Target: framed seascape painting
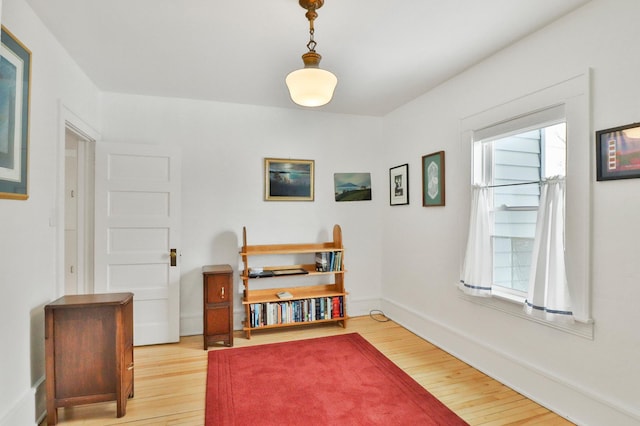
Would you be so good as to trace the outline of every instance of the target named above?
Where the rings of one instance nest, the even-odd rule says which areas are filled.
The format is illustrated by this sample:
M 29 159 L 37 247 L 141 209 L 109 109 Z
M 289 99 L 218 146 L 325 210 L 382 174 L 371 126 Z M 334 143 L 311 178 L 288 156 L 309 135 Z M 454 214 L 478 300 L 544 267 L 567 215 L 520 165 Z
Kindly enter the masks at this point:
M 371 183 L 371 177 L 370 173 L 334 173 L 334 185 L 335 201 L 339 202 L 348 201 L 367 201 L 372 200 Z
M 29 115 L 31 59 L 31 52 L 12 34 L 3 25 L 1 29 L 0 42 L 0 198 L 18 199 L 23 200 L 27 199 L 28 155 Z
M 314 201 L 314 160 L 308 160 L 280 159 L 274 158 L 265 158 L 264 162 L 265 178 L 265 201 Z
M 444 151 L 439 151 L 422 157 L 422 175 L 423 205 L 424 207 L 441 206 L 445 206 L 445 156 Z
M 390 196 L 390 205 L 405 205 L 409 204 L 409 187 L 408 164 L 404 164 L 396 167 L 390 168 L 389 172 L 390 182 L 389 180 Z
M 632 124 L 609 129 L 601 130 L 596 132 L 596 143 L 597 181 L 636 178 L 640 178 L 640 123 Z

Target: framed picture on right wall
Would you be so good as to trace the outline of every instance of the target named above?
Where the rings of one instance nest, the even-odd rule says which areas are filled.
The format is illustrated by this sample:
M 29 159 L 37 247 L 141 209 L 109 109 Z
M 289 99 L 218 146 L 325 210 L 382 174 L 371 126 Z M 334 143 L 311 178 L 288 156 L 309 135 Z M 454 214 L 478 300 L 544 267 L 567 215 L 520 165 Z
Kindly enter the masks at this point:
M 445 154 L 443 150 L 422 156 L 422 179 L 423 207 L 441 206 L 445 206 Z
M 408 168 L 408 164 L 401 165 L 391 168 L 389 172 L 390 180 L 389 186 L 390 190 L 390 205 L 405 205 L 409 204 L 409 191 Z
M 597 181 L 601 181 L 621 179 L 640 178 L 640 123 L 634 123 L 623 126 L 602 130 L 596 131 L 596 150 L 597 172 Z

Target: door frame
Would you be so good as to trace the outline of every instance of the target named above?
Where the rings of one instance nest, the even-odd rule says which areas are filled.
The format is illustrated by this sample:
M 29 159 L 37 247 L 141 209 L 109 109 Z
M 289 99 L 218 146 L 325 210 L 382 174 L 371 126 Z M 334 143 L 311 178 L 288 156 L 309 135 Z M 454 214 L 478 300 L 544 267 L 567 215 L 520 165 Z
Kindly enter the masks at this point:
M 59 115 L 57 155 L 56 162 L 57 168 L 55 202 L 55 206 L 50 213 L 49 220 L 49 226 L 56 228 L 55 267 L 55 294 L 56 298 L 65 295 L 65 266 L 64 262 L 65 250 L 65 156 L 66 130 L 69 129 L 90 143 L 95 143 L 101 139 L 100 133 L 78 115 L 65 105 L 63 101 L 59 101 L 58 106 Z M 78 293 L 85 293 L 92 292 L 92 285 L 86 284 L 93 279 L 92 271 L 88 271 L 84 267 L 84 285 L 78 289 Z M 94 233 L 92 229 L 85 233 L 84 244 L 85 250 L 80 254 L 86 258 L 91 254 L 86 251 L 93 246 Z M 86 188 L 92 192 L 93 188 Z M 94 176 L 90 176 L 91 182 Z

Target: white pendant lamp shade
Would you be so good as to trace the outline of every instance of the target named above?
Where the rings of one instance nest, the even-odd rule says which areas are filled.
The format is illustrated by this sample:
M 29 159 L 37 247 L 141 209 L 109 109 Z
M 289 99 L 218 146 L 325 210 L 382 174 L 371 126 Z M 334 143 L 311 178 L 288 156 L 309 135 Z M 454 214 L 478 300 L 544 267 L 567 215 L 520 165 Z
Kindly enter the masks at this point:
M 286 82 L 291 99 L 298 105 L 309 107 L 316 107 L 324 105 L 331 101 L 337 83 L 337 79 L 335 75 L 329 71 L 318 68 L 310 68 L 306 67 L 292 72 L 286 76 Z
M 299 105 L 307 107 L 317 107 L 322 106 L 331 101 L 337 82 L 337 78 L 333 73 L 319 68 L 319 64 L 322 56 L 314 50 L 317 44 L 314 39 L 314 21 L 317 16 L 316 10 L 323 6 L 325 0 L 299 0 L 300 6 L 307 10 L 306 16 L 309 21 L 309 31 L 310 37 L 307 47 L 309 51 L 302 55 L 304 67 L 288 74 L 285 80 L 291 98 L 293 102 Z

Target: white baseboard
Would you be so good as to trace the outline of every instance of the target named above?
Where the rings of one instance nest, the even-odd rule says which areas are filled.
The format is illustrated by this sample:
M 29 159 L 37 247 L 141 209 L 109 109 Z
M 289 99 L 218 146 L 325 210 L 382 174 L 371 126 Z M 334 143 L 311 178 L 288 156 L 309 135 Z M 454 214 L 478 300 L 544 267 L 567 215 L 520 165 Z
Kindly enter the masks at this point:
M 436 319 L 423 314 L 385 297 L 381 302 L 387 316 L 409 330 L 455 356 L 461 360 L 558 414 L 577 424 L 584 425 L 598 425 L 607 424 L 621 426 L 640 425 L 640 413 L 635 409 L 624 407 L 574 383 L 569 382 L 546 371 L 541 367 L 529 364 L 498 351 L 479 341 L 473 336 L 452 328 Z
M 22 394 L 8 410 L 0 416 L 0 426 L 31 425 L 37 424 L 37 420 L 34 411 L 35 389 L 31 388 Z
M 369 315 L 372 310 L 381 310 L 381 298 L 356 299 L 348 297 L 347 313 L 351 317 L 364 316 Z
M 180 336 L 189 336 L 194 335 L 203 334 L 203 314 L 201 313 L 197 313 L 185 315 L 181 315 L 180 320 Z
M 45 376 L 43 375 L 36 383 L 33 389 L 34 393 L 34 397 L 36 424 L 40 424 L 47 414 L 46 387 Z

